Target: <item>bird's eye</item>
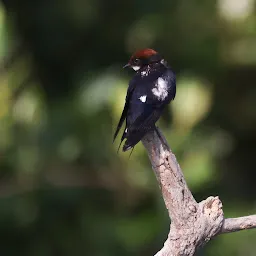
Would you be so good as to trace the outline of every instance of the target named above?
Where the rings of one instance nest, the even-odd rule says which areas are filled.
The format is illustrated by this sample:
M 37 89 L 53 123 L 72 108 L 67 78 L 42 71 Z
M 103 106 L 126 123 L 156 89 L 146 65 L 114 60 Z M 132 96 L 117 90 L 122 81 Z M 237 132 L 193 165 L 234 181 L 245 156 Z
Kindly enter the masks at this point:
M 134 58 L 134 64 L 138 65 L 140 63 L 140 59 L 136 58 L 135 60 Z

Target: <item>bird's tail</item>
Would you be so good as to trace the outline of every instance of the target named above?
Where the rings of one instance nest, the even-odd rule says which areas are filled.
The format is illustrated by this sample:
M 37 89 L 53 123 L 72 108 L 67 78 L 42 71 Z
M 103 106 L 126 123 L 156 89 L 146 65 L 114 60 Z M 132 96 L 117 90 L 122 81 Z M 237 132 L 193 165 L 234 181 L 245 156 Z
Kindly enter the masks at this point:
M 135 147 L 136 144 L 139 143 L 140 140 L 150 131 L 155 129 L 155 124 L 154 126 L 147 130 L 142 133 L 136 133 L 132 135 L 134 136 L 130 136 L 128 135 L 124 145 L 123 148 L 123 152 L 125 152 Z
M 117 153 L 118 153 L 122 143 L 127 136 L 127 130 L 126 127 L 122 135 L 120 143 L 118 147 Z
M 133 148 L 135 146 L 130 145 L 125 142 L 124 146 L 123 147 L 123 152 L 125 152 Z

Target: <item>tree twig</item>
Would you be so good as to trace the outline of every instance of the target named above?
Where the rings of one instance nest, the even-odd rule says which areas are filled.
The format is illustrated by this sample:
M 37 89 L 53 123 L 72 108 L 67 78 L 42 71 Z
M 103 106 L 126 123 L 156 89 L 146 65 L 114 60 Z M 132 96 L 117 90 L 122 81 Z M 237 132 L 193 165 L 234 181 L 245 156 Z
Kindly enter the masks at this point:
M 228 233 L 243 230 L 247 229 L 251 229 L 256 228 L 256 215 L 250 215 L 252 216 L 247 216 L 236 218 L 231 218 L 225 219 L 224 223 L 222 227 L 221 233 Z
M 197 250 L 208 242 L 213 237 L 220 234 L 252 228 L 256 228 L 256 215 L 251 216 L 225 220 L 222 208 L 222 203 L 219 198 L 210 196 L 204 201 L 197 203 L 187 185 L 184 176 L 175 156 L 171 151 L 164 137 L 158 129 L 158 133 L 154 131 L 149 133 L 143 138 L 142 142 L 148 152 L 149 157 L 161 189 L 163 198 L 171 220 L 170 231 L 164 246 L 155 256 L 172 256 L 180 255 L 189 256 L 194 255 Z M 161 138 L 157 135 L 160 134 Z

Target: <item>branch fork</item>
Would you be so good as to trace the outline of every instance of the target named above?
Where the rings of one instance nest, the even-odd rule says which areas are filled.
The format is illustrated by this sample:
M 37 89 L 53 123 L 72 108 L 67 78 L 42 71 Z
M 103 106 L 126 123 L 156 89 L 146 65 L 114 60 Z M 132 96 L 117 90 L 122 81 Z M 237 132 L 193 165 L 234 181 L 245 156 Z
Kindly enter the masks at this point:
M 182 171 L 177 161 L 175 156 L 171 151 L 162 133 L 159 130 L 150 132 L 143 138 L 142 142 L 148 153 L 152 166 L 161 189 L 162 195 L 171 220 L 170 231 L 167 239 L 163 247 L 155 256 L 192 256 L 199 248 L 203 246 L 212 238 L 220 234 L 237 231 L 245 229 L 256 228 L 256 215 L 231 219 L 225 219 L 222 207 L 222 203 L 218 197 L 211 196 L 199 203 L 197 203 L 187 185 Z

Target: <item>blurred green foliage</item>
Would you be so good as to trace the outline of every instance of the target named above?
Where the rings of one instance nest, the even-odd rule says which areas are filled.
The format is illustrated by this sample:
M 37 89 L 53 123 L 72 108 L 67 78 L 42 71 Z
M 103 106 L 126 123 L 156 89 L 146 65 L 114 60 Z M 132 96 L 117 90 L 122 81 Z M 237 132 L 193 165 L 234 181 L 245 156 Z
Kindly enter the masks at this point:
M 117 145 L 112 145 L 112 136 L 121 112 L 129 79 L 132 74 L 124 72 L 121 68 L 135 49 L 149 47 L 157 49 L 168 61 L 177 74 L 177 97 L 159 123 L 182 167 L 189 185 L 198 201 L 212 195 L 219 195 L 224 204 L 224 210 L 227 217 L 254 214 L 256 209 L 255 161 L 256 147 L 256 48 L 256 1 L 208 0 L 136 1 L 64 0 L 2 0 L 0 5 L 0 105 L 0 252 L 2 256 L 23 255 L 29 256 L 74 255 L 110 256 L 117 255 L 152 255 L 161 247 L 168 233 L 169 221 L 158 187 L 144 148 L 138 144 L 130 160 L 127 154 L 116 154 Z M 220 236 L 206 246 L 198 255 L 254 256 L 256 249 L 256 234 L 254 230 Z

